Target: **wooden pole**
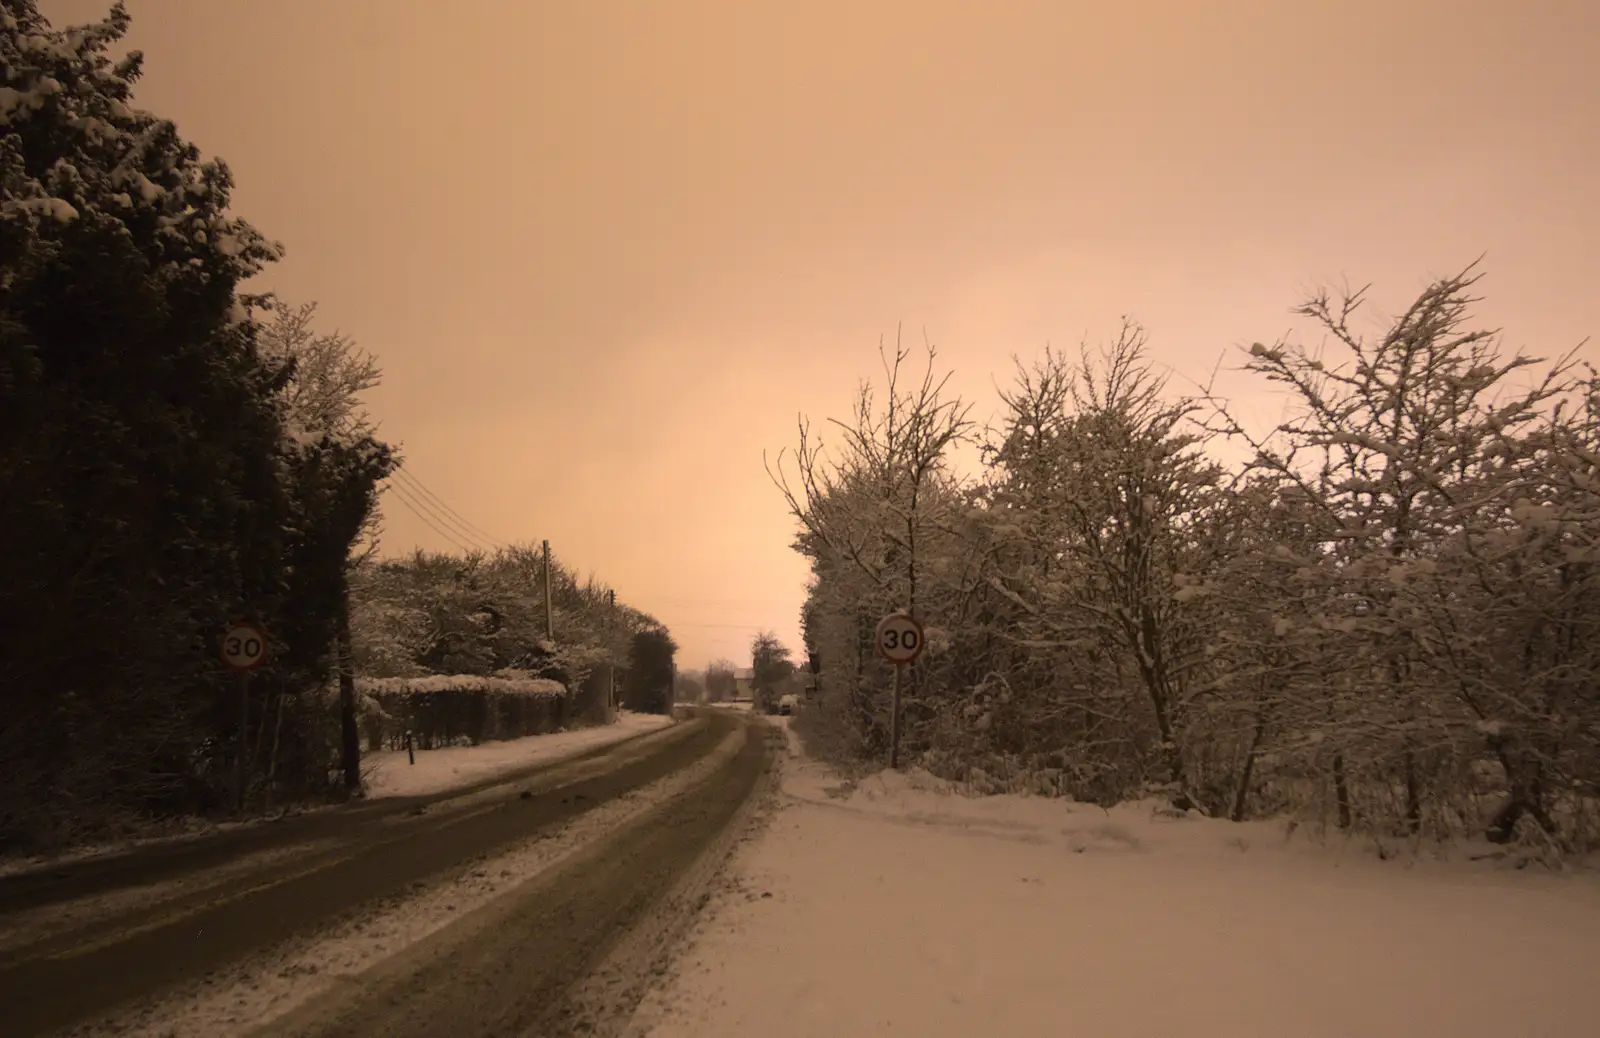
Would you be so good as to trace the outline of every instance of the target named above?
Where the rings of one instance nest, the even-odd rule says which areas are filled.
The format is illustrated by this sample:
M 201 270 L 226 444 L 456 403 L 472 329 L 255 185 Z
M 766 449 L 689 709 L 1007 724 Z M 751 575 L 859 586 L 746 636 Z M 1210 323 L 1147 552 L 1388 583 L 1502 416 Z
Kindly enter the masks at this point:
M 551 556 L 549 539 L 542 541 L 543 560 L 544 600 L 546 615 L 546 635 L 547 639 L 553 640 L 553 622 Z

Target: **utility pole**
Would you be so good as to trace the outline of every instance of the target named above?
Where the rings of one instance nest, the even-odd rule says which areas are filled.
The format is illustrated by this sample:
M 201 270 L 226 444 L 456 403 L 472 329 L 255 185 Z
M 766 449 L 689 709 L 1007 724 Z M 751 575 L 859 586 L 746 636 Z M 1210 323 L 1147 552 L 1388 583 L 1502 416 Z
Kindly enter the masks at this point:
M 608 665 L 608 682 L 607 721 L 614 719 L 617 707 L 616 698 L 615 665 L 614 661 Z M 616 599 L 615 590 L 611 589 L 608 593 L 610 612 L 610 622 L 614 634 Z
M 547 639 L 553 641 L 553 621 L 551 556 L 549 539 L 542 541 L 543 561 L 544 597 L 546 616 L 546 622 L 545 626 Z

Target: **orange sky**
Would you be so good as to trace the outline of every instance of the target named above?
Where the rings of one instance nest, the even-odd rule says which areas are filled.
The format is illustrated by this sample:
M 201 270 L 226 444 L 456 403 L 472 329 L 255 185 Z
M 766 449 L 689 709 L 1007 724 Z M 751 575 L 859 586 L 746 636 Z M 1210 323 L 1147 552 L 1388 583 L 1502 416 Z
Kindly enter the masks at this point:
M 458 514 L 502 541 L 550 539 L 556 553 L 670 624 L 687 668 L 719 654 L 747 661 L 750 634 L 768 626 L 796 648 L 805 565 L 787 549 L 793 527 L 761 467 L 762 453 L 793 444 L 796 413 L 843 416 L 882 334 L 928 331 L 985 419 L 1013 355 L 1109 334 L 1125 311 L 1148 326 L 1156 359 L 1197 380 L 1231 347 L 1289 330 L 1288 308 L 1318 281 L 1375 282 L 1375 301 L 1393 310 L 1426 281 L 1487 253 L 1483 319 L 1541 354 L 1568 349 L 1600 327 L 1594 287 L 1600 283 L 1600 4 L 1579 0 L 1360 0 L 1049 2 L 666 0 L 131 0 L 131 44 L 148 54 L 139 100 L 235 170 L 235 209 L 289 249 L 264 282 L 293 301 L 318 301 L 323 328 L 344 330 L 381 359 L 386 381 L 368 402 L 415 476 Z M 392 498 L 386 502 L 386 550 L 452 545 Z M 97 18 L 107 0 L 43 0 L 56 25 Z

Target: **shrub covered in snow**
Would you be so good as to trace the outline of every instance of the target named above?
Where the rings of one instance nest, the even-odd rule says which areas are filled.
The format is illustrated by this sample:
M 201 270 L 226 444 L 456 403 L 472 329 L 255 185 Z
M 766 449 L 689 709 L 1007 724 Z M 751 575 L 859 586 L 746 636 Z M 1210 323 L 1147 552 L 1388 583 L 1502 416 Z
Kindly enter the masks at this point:
M 634 633 L 661 627 L 654 618 L 616 599 L 612 591 L 592 576 L 585 582 L 557 558 L 552 563 L 553 639 L 547 638 L 541 551 L 515 545 L 492 556 L 418 552 L 401 559 L 365 559 L 352 578 L 352 631 L 357 672 L 370 677 L 418 677 L 434 674 L 490 674 L 512 669 L 557 681 L 574 690 L 584 688 L 592 674 L 627 665 Z
M 1422 837 L 1486 830 L 1491 837 L 1584 845 L 1600 820 L 1600 379 L 1565 358 L 1550 362 L 1502 351 L 1495 336 L 1469 327 L 1473 270 L 1433 284 L 1374 340 L 1351 329 L 1361 298 L 1314 297 L 1301 311 L 1340 354 L 1324 356 L 1289 340 L 1245 350 L 1245 368 L 1290 391 L 1299 412 L 1266 436 L 1248 430 L 1213 400 L 1171 398 L 1145 358 L 1143 332 L 1129 323 L 1107 351 L 1073 360 L 1049 351 L 1005 392 L 1003 420 L 983 442 L 982 478 L 964 479 L 949 466 L 949 449 L 966 437 L 963 405 L 940 394 L 933 374 L 907 392 L 896 354 L 882 405 L 867 391 L 831 460 L 802 425 L 798 485 L 782 480 L 814 578 L 803 615 L 809 657 L 822 676 L 816 707 L 801 720 L 823 749 L 880 762 L 886 749 L 890 670 L 871 649 L 877 617 L 910 604 L 942 644 L 908 669 L 902 729 L 908 755 L 941 774 L 991 789 L 1057 792 L 1106 804 L 1159 791 L 1178 804 L 1237 819 L 1287 810 L 1331 824 Z M 1223 467 L 1206 450 L 1216 435 L 1242 442 L 1252 456 L 1247 466 Z
M 463 738 L 473 744 L 495 739 L 512 739 L 554 731 L 566 726 L 572 699 L 569 689 L 559 682 L 513 671 L 492 675 L 432 675 L 414 678 L 357 678 L 356 689 L 368 706 L 364 717 L 369 748 L 396 747 L 409 731 L 417 747 L 425 749 L 454 744 Z

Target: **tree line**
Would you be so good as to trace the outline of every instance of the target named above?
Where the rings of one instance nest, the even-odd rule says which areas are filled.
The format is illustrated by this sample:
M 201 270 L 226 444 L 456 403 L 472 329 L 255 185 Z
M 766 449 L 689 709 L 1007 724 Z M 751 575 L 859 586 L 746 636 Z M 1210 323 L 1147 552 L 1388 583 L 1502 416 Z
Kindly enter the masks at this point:
M 754 635 L 751 642 L 750 691 L 753 708 L 764 713 L 776 713 L 780 699 L 787 694 L 799 694 L 802 688 L 791 652 L 772 631 L 761 630 Z M 738 669 L 733 661 L 721 657 L 711 662 L 704 672 L 689 672 L 680 681 L 680 691 L 686 699 L 691 696 L 703 698 L 705 702 L 717 703 L 734 699 L 738 692 Z
M 819 703 L 798 720 L 816 747 L 842 761 L 875 762 L 887 757 L 889 671 L 871 647 L 875 621 L 890 610 L 909 607 L 928 627 L 928 652 L 908 671 L 903 721 L 907 751 L 927 769 L 992 791 L 1026 789 L 1104 803 L 1159 794 L 1177 807 L 1237 819 L 1286 813 L 1384 838 L 1477 834 L 1568 850 L 1592 844 L 1600 831 L 1600 380 L 1571 353 L 1549 361 L 1507 349 L 1498 335 L 1472 323 L 1477 266 L 1434 283 L 1384 329 L 1358 330 L 1362 294 L 1316 294 L 1296 311 L 1321 337 L 1313 348 L 1292 337 L 1242 351 L 1243 368 L 1290 398 L 1292 417 L 1269 430 L 1251 430 L 1209 389 L 1175 395 L 1148 359 L 1146 334 L 1130 320 L 1107 346 L 1019 363 L 995 427 L 980 429 L 937 371 L 933 348 L 919 377 L 905 346 L 883 350 L 883 388 L 867 383 L 832 452 L 802 418 L 797 449 L 779 456 L 773 475 L 799 525 L 795 547 L 812 565 L 802 618 L 809 664 L 820 673 Z M 950 451 L 968 441 L 982 447 L 980 472 L 956 472 Z M 1223 463 L 1220 446 L 1243 448 L 1243 463 Z
M 513 545 L 491 555 L 415 552 L 406 558 L 382 560 L 366 555 L 353 562 L 351 582 L 353 670 L 371 679 L 416 679 L 436 675 L 476 676 L 525 675 L 556 682 L 579 696 L 568 712 L 573 719 L 602 720 L 612 704 L 640 712 L 669 712 L 676 644 L 659 619 L 622 601 L 594 573 L 583 577 L 557 557 L 550 556 L 549 608 L 546 612 L 544 555 L 536 548 Z M 370 713 L 375 704 L 363 699 L 361 709 Z
M 0 696 L 0 850 L 36 848 L 125 831 L 152 819 L 234 809 L 236 774 L 257 804 L 268 782 L 282 799 L 339 795 L 359 788 L 361 698 L 353 679 L 356 666 L 395 676 L 525 663 L 578 683 L 595 659 L 635 655 L 636 700 L 658 697 L 666 631 L 624 608 L 621 627 L 566 575 L 556 581 L 561 638 L 533 648 L 525 597 L 505 590 L 528 576 L 529 552 L 517 549 L 491 560 L 424 557 L 388 564 L 372 558 L 380 485 L 402 461 L 396 447 L 378 438 L 359 400 L 378 380 L 378 365 L 346 336 L 316 330 L 315 308 L 244 288 L 284 251 L 229 210 L 234 175 L 221 159 L 204 159 L 171 121 L 132 105 L 143 56 L 111 54 L 131 23 L 121 1 L 97 24 L 54 30 L 32 0 L 2 0 L 0 13 L 0 431 Z M 234 620 L 252 620 L 270 634 L 269 664 L 250 681 L 244 703 L 219 657 L 219 634 Z M 477 626 L 491 604 L 501 626 Z

